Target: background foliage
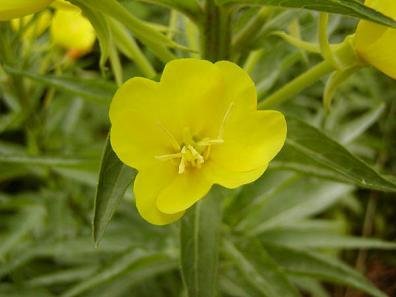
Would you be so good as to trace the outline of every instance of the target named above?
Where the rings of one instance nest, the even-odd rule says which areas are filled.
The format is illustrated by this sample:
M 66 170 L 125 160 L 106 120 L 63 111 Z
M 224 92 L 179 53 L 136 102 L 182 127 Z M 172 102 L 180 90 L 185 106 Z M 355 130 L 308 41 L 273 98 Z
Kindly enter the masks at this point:
M 329 114 L 322 107 L 323 81 L 314 85 L 287 103 L 278 107 L 287 115 L 289 133 L 286 145 L 264 176 L 254 183 L 232 192 L 218 188 L 180 223 L 165 227 L 150 226 L 137 215 L 130 187 L 135 172 L 120 163 L 106 142 L 109 127 L 107 111 L 112 94 L 124 79 L 134 76 L 158 77 L 165 62 L 176 57 L 197 56 L 198 42 L 197 29 L 191 20 L 199 23 L 200 2 L 169 0 L 135 1 L 75 0 L 95 27 L 99 42 L 92 53 L 72 62 L 66 59 L 63 51 L 52 46 L 48 32 L 36 39 L 25 41 L 22 28 L 15 32 L 7 22 L 0 24 L 0 296 L 140 296 L 222 296 L 226 297 L 285 296 L 361 296 L 357 291 L 373 296 L 396 296 L 396 258 L 394 253 L 396 230 L 393 224 L 396 213 L 394 201 L 396 164 L 395 145 L 396 119 L 395 82 L 370 68 L 355 74 L 338 89 Z M 373 19 L 391 25 L 391 21 L 366 9 L 357 1 L 334 1 L 260 1 L 246 1 L 257 5 L 238 7 L 234 12 L 232 21 L 233 43 L 231 57 L 250 72 L 257 85 L 259 98 L 264 98 L 302 72 L 319 62 L 321 58 L 292 47 L 272 32 L 287 31 L 311 41 L 317 40 L 317 11 L 274 7 L 268 13 L 258 5 L 269 4 L 308 8 Z M 357 20 L 348 16 L 332 15 L 329 29 L 332 41 L 338 42 L 354 30 Z M 221 208 L 222 219 L 212 216 L 210 220 L 199 220 L 199 212 Z M 218 0 L 219 4 L 244 4 L 244 1 Z M 221 246 L 219 255 L 209 253 L 217 246 Z

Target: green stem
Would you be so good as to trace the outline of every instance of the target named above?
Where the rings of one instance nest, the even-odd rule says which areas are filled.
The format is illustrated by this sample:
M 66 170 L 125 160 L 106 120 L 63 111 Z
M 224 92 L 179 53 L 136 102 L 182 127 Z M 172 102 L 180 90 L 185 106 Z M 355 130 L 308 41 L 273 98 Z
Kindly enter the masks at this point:
M 222 218 L 221 211 L 222 188 L 214 186 L 207 195 L 192 208 L 188 212 L 181 221 L 180 236 L 180 249 L 181 269 L 183 281 L 187 289 L 188 297 L 213 297 L 218 296 L 217 282 L 219 253 L 221 241 L 220 235 Z M 220 60 L 228 59 L 230 50 L 230 15 L 228 10 L 215 4 L 215 0 L 207 0 L 205 4 L 204 16 L 201 20 L 200 25 L 202 57 L 213 62 Z
M 329 16 L 327 13 L 320 13 L 319 24 L 319 44 L 321 53 L 324 59 L 330 61 L 333 65 L 337 66 L 337 64 L 333 51 L 329 42 L 328 35 L 327 33 Z
M 249 40 L 259 32 L 273 11 L 273 8 L 269 7 L 262 7 L 254 17 L 252 17 L 250 21 L 237 33 L 233 39 L 232 45 L 232 49 L 234 53 L 239 51 L 245 47 L 249 42 Z
M 264 55 L 265 51 L 264 49 L 260 49 L 258 50 L 257 50 L 250 52 L 243 67 L 244 70 L 250 74 L 252 74 L 253 71 L 255 67 L 263 55 Z
M 259 104 L 259 108 L 268 108 L 282 103 L 293 97 L 299 93 L 303 90 L 312 85 L 326 75 L 330 74 L 331 72 L 335 70 L 333 64 L 328 61 L 323 61 L 299 76 L 290 82 L 268 97 Z
M 205 10 L 204 17 L 201 24 L 201 39 L 202 57 L 213 62 L 221 60 L 225 60 L 229 59 L 230 53 L 231 33 L 230 16 L 229 9 L 225 7 L 221 7 L 216 4 L 214 0 L 207 0 L 205 4 Z

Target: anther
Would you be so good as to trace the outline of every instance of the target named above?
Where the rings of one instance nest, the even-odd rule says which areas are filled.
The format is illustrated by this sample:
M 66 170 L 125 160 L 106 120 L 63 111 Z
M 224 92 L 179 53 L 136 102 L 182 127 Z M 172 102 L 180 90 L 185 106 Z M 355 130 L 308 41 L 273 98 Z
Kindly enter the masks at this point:
M 179 174 L 183 174 L 185 171 L 186 166 L 185 161 L 185 155 L 187 151 L 186 147 L 184 145 L 183 147 L 180 154 L 181 154 L 181 159 L 179 164 L 178 171 Z
M 197 159 L 198 163 L 199 164 L 200 164 L 204 163 L 204 159 L 202 155 L 191 145 L 187 145 L 187 147 L 190 151 L 193 157 Z

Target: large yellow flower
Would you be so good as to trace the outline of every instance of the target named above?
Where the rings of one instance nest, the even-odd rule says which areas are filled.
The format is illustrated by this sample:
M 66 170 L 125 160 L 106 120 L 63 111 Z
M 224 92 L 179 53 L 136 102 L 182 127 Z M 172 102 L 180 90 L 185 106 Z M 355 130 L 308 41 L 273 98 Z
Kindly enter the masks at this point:
M 144 78 L 136 77 L 129 80 L 119 88 L 112 101 L 109 114 L 112 125 L 110 135 L 111 144 L 118 157 L 126 164 L 139 170 L 134 183 L 134 192 L 138 209 L 143 218 L 153 224 L 161 225 L 170 223 L 180 218 L 186 209 L 205 196 L 213 184 L 218 184 L 227 188 L 234 188 L 253 181 L 262 175 L 269 163 L 280 150 L 284 143 L 287 129 L 284 117 L 280 112 L 268 110 L 258 112 L 255 86 L 246 72 L 231 62 L 223 61 L 214 64 L 208 61 L 193 59 L 180 59 L 169 62 L 166 66 L 160 82 L 155 82 Z
M 14 18 L 24 17 L 22 16 L 28 15 L 43 9 L 50 4 L 54 0 L 0 0 L 0 21 L 10 20 Z
M 69 51 L 69 55 L 73 57 L 78 57 L 87 53 L 91 50 L 96 39 L 96 35 L 93 27 L 89 21 L 82 15 L 81 9 L 67 2 L 64 1 L 56 3 L 56 11 L 51 24 L 51 37 L 54 44 L 63 48 Z
M 366 62 L 372 65 L 382 72 L 395 79 L 396 79 L 396 29 L 394 29 L 363 20 L 359 24 L 355 36 L 355 48 L 358 55 Z M 370 7 L 375 9 L 395 19 L 396 19 L 396 0 L 366 0 L 365 4 Z

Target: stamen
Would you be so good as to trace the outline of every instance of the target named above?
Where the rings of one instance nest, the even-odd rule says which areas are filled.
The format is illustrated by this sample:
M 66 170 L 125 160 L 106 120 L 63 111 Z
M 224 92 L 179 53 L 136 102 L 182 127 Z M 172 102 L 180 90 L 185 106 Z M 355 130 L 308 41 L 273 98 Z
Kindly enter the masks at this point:
M 180 145 L 177 140 L 171 132 L 160 122 L 158 122 L 159 127 L 162 128 L 162 129 L 169 137 L 171 144 L 176 151 L 180 151 L 181 148 Z
M 183 174 L 185 172 L 186 164 L 185 159 L 185 155 L 187 150 L 185 146 L 184 145 L 181 151 L 181 159 L 179 164 L 178 171 L 179 174 Z
M 155 156 L 155 158 L 159 160 L 164 161 L 180 158 L 182 157 L 182 155 L 179 151 L 179 153 L 172 154 L 168 154 Z
M 224 126 L 227 119 L 233 106 L 233 101 L 228 108 L 224 116 L 222 125 L 221 125 L 219 133 L 219 137 L 215 139 L 205 138 L 200 140 L 196 142 L 192 135 L 189 127 L 185 127 L 183 131 L 183 142 L 180 146 L 176 139 L 169 131 L 166 127 L 159 123 L 160 127 L 164 130 L 169 137 L 173 146 L 178 153 L 160 155 L 154 157 L 162 161 L 166 161 L 181 158 L 178 167 L 178 174 L 182 174 L 191 167 L 191 169 L 196 168 L 201 168 L 204 163 L 206 159 L 208 159 L 210 154 L 212 145 L 222 144 L 225 141 L 220 137 L 222 137 Z
M 209 145 L 205 151 L 204 154 L 204 158 L 206 161 L 209 157 L 211 150 L 211 145 Z
M 226 111 L 224 116 L 219 130 L 218 139 L 223 139 L 224 129 L 225 124 L 229 116 L 234 105 L 234 102 L 231 102 L 227 110 Z
M 193 157 L 198 161 L 198 164 L 200 164 L 204 163 L 204 159 L 202 155 L 191 145 L 187 145 L 187 147 L 190 151 L 191 152 Z
M 224 143 L 224 140 L 222 139 L 212 139 L 206 138 L 202 140 L 198 142 L 197 141 L 197 145 L 202 146 L 208 146 L 213 145 L 220 144 Z

